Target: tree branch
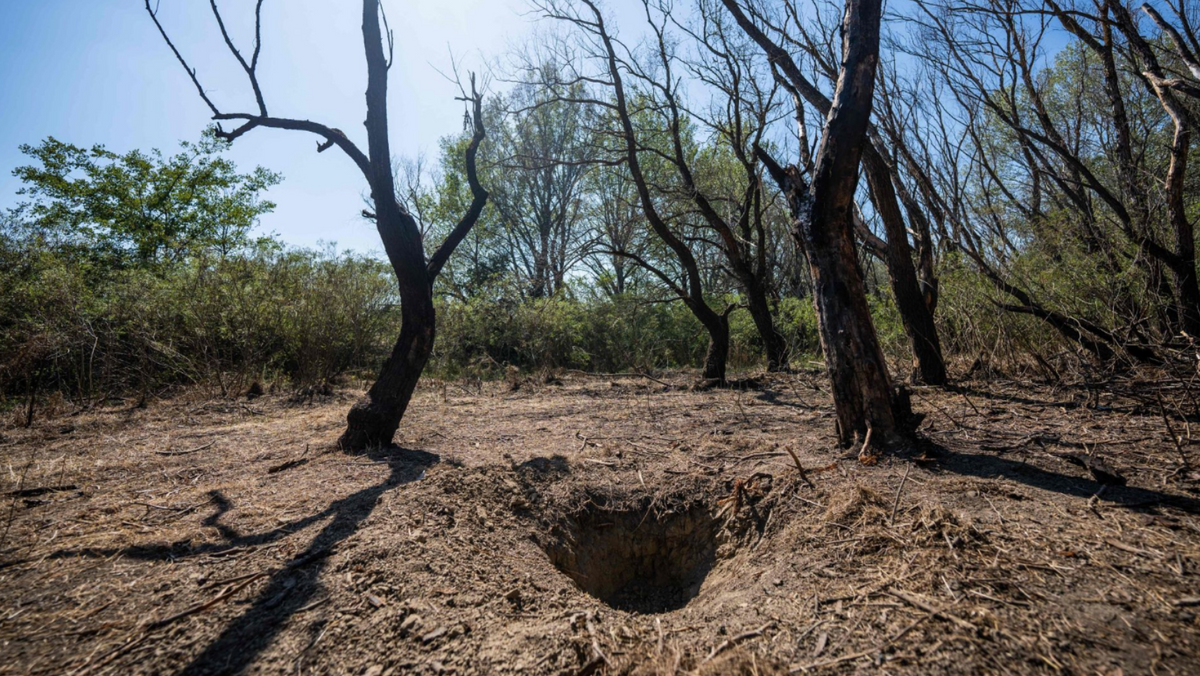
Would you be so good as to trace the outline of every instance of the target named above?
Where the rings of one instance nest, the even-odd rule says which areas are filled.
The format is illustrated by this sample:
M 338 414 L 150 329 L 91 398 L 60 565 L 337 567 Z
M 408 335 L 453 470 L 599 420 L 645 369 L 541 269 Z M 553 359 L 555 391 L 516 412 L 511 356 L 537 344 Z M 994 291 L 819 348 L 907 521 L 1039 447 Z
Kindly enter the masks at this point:
M 476 90 L 475 75 L 470 73 L 471 92 L 469 99 L 472 105 L 473 135 L 465 154 L 465 162 L 468 181 L 473 197 L 470 207 L 429 260 L 427 264 L 427 273 L 431 283 L 439 274 L 449 257 L 475 224 L 480 216 L 489 196 L 488 192 L 480 183 L 477 171 L 477 154 L 480 146 L 486 135 L 482 112 L 482 95 Z

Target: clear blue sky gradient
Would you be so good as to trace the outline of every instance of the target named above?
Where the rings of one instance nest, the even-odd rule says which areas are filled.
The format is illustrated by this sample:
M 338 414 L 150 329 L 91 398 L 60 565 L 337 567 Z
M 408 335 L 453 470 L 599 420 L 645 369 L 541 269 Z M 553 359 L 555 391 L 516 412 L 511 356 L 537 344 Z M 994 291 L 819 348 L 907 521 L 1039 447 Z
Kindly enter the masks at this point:
M 19 184 L 10 172 L 27 161 L 17 147 L 50 136 L 85 147 L 100 143 L 119 153 L 135 148 L 173 150 L 181 139 L 195 140 L 209 121 L 209 112 L 145 11 L 142 0 L 0 0 L 5 10 L 0 33 L 0 210 L 17 204 Z M 458 89 L 440 73 L 451 70 L 451 50 L 463 69 L 486 72 L 531 36 L 536 27 L 527 0 L 383 0 L 396 39 L 396 55 L 388 88 L 392 151 L 399 158 L 424 152 L 435 160 L 440 137 L 461 131 L 463 104 L 454 100 Z M 266 0 L 263 12 L 263 48 L 258 74 L 271 114 L 313 120 L 341 129 L 365 148 L 364 117 L 365 63 L 361 38 L 361 4 L 353 0 Z M 317 155 L 315 137 L 297 131 L 255 130 L 235 143 L 229 155 L 246 171 L 259 164 L 284 174 L 285 182 L 268 192 L 278 209 L 262 219 L 261 229 L 300 247 L 335 242 L 339 248 L 378 253 L 381 248 L 375 228 L 360 217 L 366 186 L 355 166 L 336 149 Z M 247 79 L 222 41 L 207 0 L 161 0 L 159 17 L 211 96 L 225 112 L 255 112 L 254 98 Z M 248 59 L 252 49 L 254 0 L 218 0 L 235 41 Z M 644 17 L 639 0 L 609 0 L 606 8 L 618 33 L 633 43 L 644 31 Z M 1052 37 L 1052 53 L 1064 40 Z
M 5 9 L 0 39 L 0 209 L 16 204 L 18 183 L 10 171 L 27 162 L 17 146 L 50 137 L 84 146 L 101 143 L 116 151 L 157 147 L 170 152 L 181 139 L 195 140 L 209 121 L 209 112 L 145 12 L 142 0 L 1 0 Z M 396 34 L 396 62 L 388 85 L 393 152 L 398 156 L 436 153 L 438 138 L 461 130 L 463 104 L 454 100 L 458 90 L 437 71 L 449 72 L 451 48 L 464 69 L 484 70 L 513 43 L 533 30 L 524 0 L 385 0 L 388 18 Z M 361 4 L 350 0 L 267 0 L 264 6 L 260 79 L 271 114 L 311 119 L 342 129 L 365 148 L 364 118 L 365 64 L 361 39 Z M 298 132 L 256 130 L 235 143 L 230 156 L 246 171 L 259 164 L 284 173 L 285 181 L 268 194 L 279 208 L 262 220 L 262 231 L 278 233 L 288 243 L 309 247 L 323 241 L 364 252 L 381 249 L 373 226 L 360 218 L 366 184 L 353 164 L 337 151 L 316 154 L 314 137 Z M 227 111 L 254 112 L 254 99 L 245 75 L 225 47 L 206 0 L 161 0 L 160 18 L 218 106 Z M 237 43 L 249 59 L 252 42 L 254 0 L 224 0 L 218 3 Z

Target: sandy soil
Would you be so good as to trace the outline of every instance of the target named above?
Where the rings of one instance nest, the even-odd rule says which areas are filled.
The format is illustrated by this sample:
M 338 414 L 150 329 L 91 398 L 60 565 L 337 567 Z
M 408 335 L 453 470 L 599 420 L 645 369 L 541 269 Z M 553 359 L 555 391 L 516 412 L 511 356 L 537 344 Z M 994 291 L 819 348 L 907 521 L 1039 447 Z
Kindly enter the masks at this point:
M 817 375 L 769 377 L 733 390 L 691 390 L 684 375 L 665 380 L 571 376 L 508 384 L 425 383 L 393 447 L 357 457 L 330 450 L 354 392 L 301 401 L 275 394 L 251 401 L 168 400 L 140 409 L 116 406 L 0 430 L 4 539 L 0 546 L 0 674 L 430 674 L 741 673 L 827 672 L 1165 674 L 1200 673 L 1200 475 L 1182 465 L 1181 450 L 1200 466 L 1200 449 L 1172 443 L 1153 394 L 1132 385 L 1121 398 L 1091 390 L 998 382 L 965 384 L 958 392 L 917 389 L 913 405 L 926 416 L 918 446 L 877 461 L 834 447 L 831 409 Z M 1129 485 L 1105 487 L 1064 453 L 1100 459 Z M 1188 421 L 1175 417 L 1172 432 L 1190 437 Z M 807 471 L 801 478 L 789 450 Z

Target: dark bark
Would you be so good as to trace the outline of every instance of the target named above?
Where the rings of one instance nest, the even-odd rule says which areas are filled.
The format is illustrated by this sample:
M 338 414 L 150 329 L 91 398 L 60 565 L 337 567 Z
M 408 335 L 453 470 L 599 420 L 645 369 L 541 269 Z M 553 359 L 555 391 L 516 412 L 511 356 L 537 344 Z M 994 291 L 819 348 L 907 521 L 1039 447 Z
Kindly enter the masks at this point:
M 940 344 L 930 305 L 926 302 L 916 270 L 905 224 L 891 179 L 891 171 L 884 160 L 878 153 L 869 150 L 864 153 L 863 164 L 875 207 L 883 223 L 887 235 L 886 258 L 889 280 L 901 319 L 909 339 L 914 361 L 913 381 L 932 385 L 945 385 L 947 377 Z
M 1184 191 L 1186 171 L 1190 150 L 1191 131 L 1181 119 L 1177 119 L 1171 149 L 1172 155 L 1166 182 L 1168 216 L 1175 238 L 1175 248 L 1176 260 L 1172 261 L 1170 267 L 1174 275 L 1177 298 L 1177 310 L 1182 329 L 1194 338 L 1200 336 L 1200 284 L 1197 279 L 1194 229 L 1187 213 Z
M 31 428 L 34 418 L 35 407 L 38 389 L 38 380 L 36 376 L 36 371 L 34 370 L 27 376 L 28 388 L 28 392 L 24 428 Z
M 890 380 L 866 303 L 865 288 L 850 228 L 838 233 L 835 208 L 828 197 L 818 204 L 814 187 L 810 189 L 794 167 L 783 168 L 766 159 L 764 151 L 764 161 L 787 198 L 790 210 L 796 219 L 793 236 L 804 244 L 808 259 L 818 322 L 819 336 L 832 388 L 837 420 L 838 442 L 845 447 L 871 430 L 875 440 L 887 443 L 898 441 L 899 430 L 891 399 Z
M 858 266 L 853 225 L 854 194 L 870 116 L 878 57 L 881 4 L 879 0 L 847 0 L 843 29 L 843 64 L 814 165 L 811 188 L 794 165 L 784 169 L 760 148 L 757 153 L 788 200 L 795 222 L 793 234 L 809 259 L 821 343 L 831 381 L 837 420 L 838 442 L 846 446 L 870 433 L 877 443 L 892 444 L 902 441 L 906 411 L 897 410 L 885 361 L 869 313 L 862 274 Z M 778 63 L 782 50 L 751 22 L 734 0 L 722 0 L 744 31 L 762 47 L 772 61 Z M 791 85 L 799 90 L 805 83 L 792 81 Z
M 903 183 L 898 172 L 892 172 L 893 184 L 908 217 L 909 222 L 915 234 L 917 275 L 919 283 L 919 292 L 922 296 L 931 319 L 935 318 L 939 297 L 939 284 L 934 259 L 934 245 L 931 226 L 928 217 L 917 200 Z M 939 341 L 938 358 L 942 361 Z
M 705 323 L 705 328 L 709 336 L 709 344 L 706 351 L 702 379 L 724 383 L 726 378 L 726 368 L 730 342 L 729 326 L 727 315 L 712 313 L 712 317 L 708 318 L 711 323 Z
M 938 386 L 945 384 L 947 375 L 934 319 L 937 297 L 937 279 L 933 261 L 932 241 L 924 215 L 905 187 L 895 164 L 882 137 L 873 125 L 869 125 L 862 161 L 864 173 L 867 177 L 872 202 L 883 223 L 887 241 L 883 242 L 861 223 L 856 224 L 857 234 L 886 265 L 892 290 L 913 357 L 913 381 Z M 826 116 L 832 103 L 815 86 L 791 87 L 795 97 L 803 97 Z M 811 38 L 805 33 L 802 40 L 809 46 L 806 50 L 825 74 L 833 81 L 838 75 L 832 60 L 820 58 Z M 918 240 L 917 265 L 913 260 L 913 250 L 908 241 L 910 227 Z M 887 112 L 887 91 L 881 89 L 878 93 Z M 788 66 L 785 71 L 797 77 L 798 69 Z M 909 215 L 909 225 L 905 224 L 904 213 Z M 803 26 L 797 25 L 796 30 L 803 32 Z
M 933 271 L 931 241 L 927 241 L 922 253 L 922 277 L 918 277 L 904 220 L 892 181 L 898 181 L 898 174 L 889 161 L 883 142 L 868 123 L 868 134 L 864 143 L 862 162 L 872 193 L 872 200 L 884 223 L 888 244 L 884 246 L 863 227 L 859 234 L 869 237 L 868 242 L 884 261 L 888 269 L 889 279 L 906 334 L 909 339 L 914 361 L 914 381 L 935 385 L 945 384 L 947 376 L 933 315 L 936 304 L 936 277 Z M 804 76 L 790 56 L 744 17 L 736 2 L 723 1 L 745 31 L 748 25 L 756 34 L 750 35 L 765 51 L 777 74 L 785 77 L 783 84 L 797 100 L 803 99 L 827 117 L 834 103 Z M 840 77 L 829 63 L 827 73 L 831 79 Z M 798 121 L 803 119 L 802 113 L 798 112 Z
M 364 397 L 354 404 L 347 416 L 347 426 L 338 443 L 342 449 L 355 450 L 383 446 L 391 442 L 431 353 L 434 343 L 436 321 L 431 288 L 424 294 L 402 294 L 401 314 L 402 318 L 401 332 L 389 356 L 383 365 L 375 382 Z
M 589 20 L 578 18 L 568 20 L 593 34 L 602 46 L 604 59 L 613 88 L 614 102 L 610 105 L 619 119 L 625 162 L 637 191 L 642 211 L 652 230 L 673 253 L 683 271 L 683 284 L 679 284 L 666 273 L 638 256 L 623 252 L 621 254 L 637 263 L 663 281 L 688 307 L 708 332 L 710 341 L 705 361 L 703 377 L 708 380 L 725 381 L 729 342 L 727 316 L 716 312 L 705 302 L 699 265 L 688 245 L 672 231 L 655 206 L 648 181 L 643 172 L 639 156 L 640 148 L 632 118 L 629 111 L 620 60 L 599 8 L 590 0 L 582 0 L 594 18 Z M 674 144 L 679 144 L 679 129 L 672 129 Z
M 347 428 L 337 443 L 345 450 L 361 450 L 391 443 L 434 346 L 436 318 L 433 300 L 433 283 L 448 258 L 472 227 L 482 211 L 488 196 L 478 180 L 476 157 L 485 133 L 482 121 L 482 99 L 475 90 L 472 76 L 472 95 L 462 97 L 472 103 L 473 137 L 466 151 L 466 167 L 473 200 L 467 212 L 427 263 L 419 225 L 396 199 L 388 132 L 387 103 L 387 76 L 390 65 L 384 53 L 378 0 L 363 0 L 363 34 L 368 66 L 367 119 L 372 197 L 376 207 L 376 225 L 397 280 L 401 303 L 401 332 L 375 383 L 351 409 L 347 417 Z
M 747 301 L 747 308 L 763 341 L 769 372 L 785 371 L 788 366 L 789 359 L 787 342 L 782 334 L 776 329 L 766 291 L 758 279 L 743 282 L 744 291 Z
M 402 325 L 400 336 L 375 382 L 363 398 L 352 407 L 347 417 L 347 428 L 339 440 L 339 446 L 347 450 L 358 450 L 390 443 L 408 404 L 433 347 L 435 319 L 431 282 L 428 276 L 420 232 L 415 222 L 396 200 L 388 133 L 387 82 L 388 68 L 380 25 L 378 0 L 363 0 L 363 36 L 368 72 L 366 125 L 370 163 L 368 177 L 376 210 L 376 225 L 397 280 L 401 303 Z
M 390 443 L 408 405 L 416 385 L 432 351 L 436 321 L 431 285 L 451 254 L 475 224 L 489 196 L 477 180 L 476 155 L 485 134 L 482 119 L 482 101 L 472 76 L 470 95 L 463 91 L 463 100 L 472 102 L 474 132 L 466 153 L 467 176 L 473 197 L 470 207 L 427 262 L 418 222 L 397 202 L 388 134 L 387 83 L 394 36 L 382 32 L 380 0 L 362 0 L 362 33 L 367 66 L 366 114 L 367 152 L 361 151 L 342 131 L 310 121 L 269 116 L 256 73 L 261 44 L 261 0 L 256 4 L 255 45 L 251 62 L 246 62 L 231 40 L 215 3 L 210 3 L 226 43 L 249 78 L 260 113 L 223 113 L 211 100 L 192 69 L 169 38 L 148 0 L 144 6 L 171 50 L 190 77 L 199 94 L 218 121 L 241 121 L 239 128 L 218 133 L 230 143 L 251 130 L 261 127 L 310 132 L 323 138 L 317 152 L 336 146 L 355 162 L 369 184 L 376 211 L 372 214 L 397 281 L 401 301 L 402 329 L 396 343 L 379 376 L 366 395 L 352 407 L 339 446 L 347 450 L 358 450 Z

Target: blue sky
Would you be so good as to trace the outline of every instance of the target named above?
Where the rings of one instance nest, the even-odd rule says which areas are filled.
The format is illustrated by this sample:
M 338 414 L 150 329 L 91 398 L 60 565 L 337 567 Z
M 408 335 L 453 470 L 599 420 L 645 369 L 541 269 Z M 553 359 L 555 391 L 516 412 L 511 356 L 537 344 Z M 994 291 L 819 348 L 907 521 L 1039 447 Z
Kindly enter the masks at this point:
M 0 32 L 0 209 L 16 204 L 18 183 L 10 171 L 26 161 L 16 147 L 51 136 L 86 147 L 99 142 L 116 151 L 155 147 L 172 151 L 180 139 L 196 140 L 208 121 L 208 111 L 146 14 L 141 0 L 3 0 L 5 15 Z M 458 90 L 436 70 L 449 71 L 451 48 L 464 68 L 481 70 L 531 30 L 524 0 L 385 0 L 388 17 L 397 37 L 389 103 L 393 150 L 397 155 L 436 154 L 438 137 L 461 130 L 463 105 L 453 100 Z M 350 0 L 267 0 L 263 12 L 264 31 L 260 78 L 271 114 L 312 119 L 344 130 L 365 148 L 363 131 L 365 71 L 361 40 L 361 4 Z M 229 154 L 245 171 L 257 164 L 282 172 L 286 180 L 268 194 L 279 208 L 263 219 L 263 230 L 280 234 L 287 242 L 308 247 L 322 240 L 362 251 L 380 249 L 375 230 L 359 217 L 365 183 L 352 163 L 337 152 L 315 153 L 315 138 L 298 132 L 257 130 L 237 141 Z M 225 47 L 206 0 L 161 0 L 160 18 L 219 106 L 229 111 L 254 111 L 254 100 L 245 77 Z M 234 37 L 248 55 L 252 37 L 254 0 L 223 0 L 218 3 Z
M 0 0 L 6 10 L 0 33 L 0 210 L 16 204 L 18 183 L 10 171 L 27 161 L 17 147 L 50 136 L 85 147 L 99 142 L 120 153 L 135 148 L 173 150 L 181 139 L 195 140 L 209 121 L 209 112 L 145 12 L 142 0 Z M 437 71 L 449 72 L 452 50 L 463 69 L 487 72 L 504 54 L 530 37 L 534 27 L 527 0 L 383 0 L 396 40 L 396 60 L 390 78 L 389 107 L 393 151 L 399 158 L 423 152 L 435 159 L 440 137 L 461 131 L 463 106 L 453 99 L 458 90 Z M 271 114 L 309 119 L 342 129 L 363 148 L 365 69 L 361 40 L 361 4 L 353 0 L 266 0 L 260 78 Z M 363 252 L 381 249 L 374 227 L 360 218 L 366 184 L 353 164 L 336 150 L 317 155 L 314 137 L 298 132 L 256 130 L 236 142 L 229 155 L 247 172 L 257 163 L 284 174 L 285 182 L 268 192 L 278 209 L 262 219 L 262 229 L 301 247 L 328 241 Z M 160 18 L 218 106 L 227 112 L 254 111 L 254 99 L 246 78 L 224 45 L 206 0 L 160 0 Z M 218 0 L 236 42 L 248 56 L 252 43 L 254 0 Z M 629 38 L 645 30 L 638 0 L 611 0 L 607 5 L 617 31 Z

